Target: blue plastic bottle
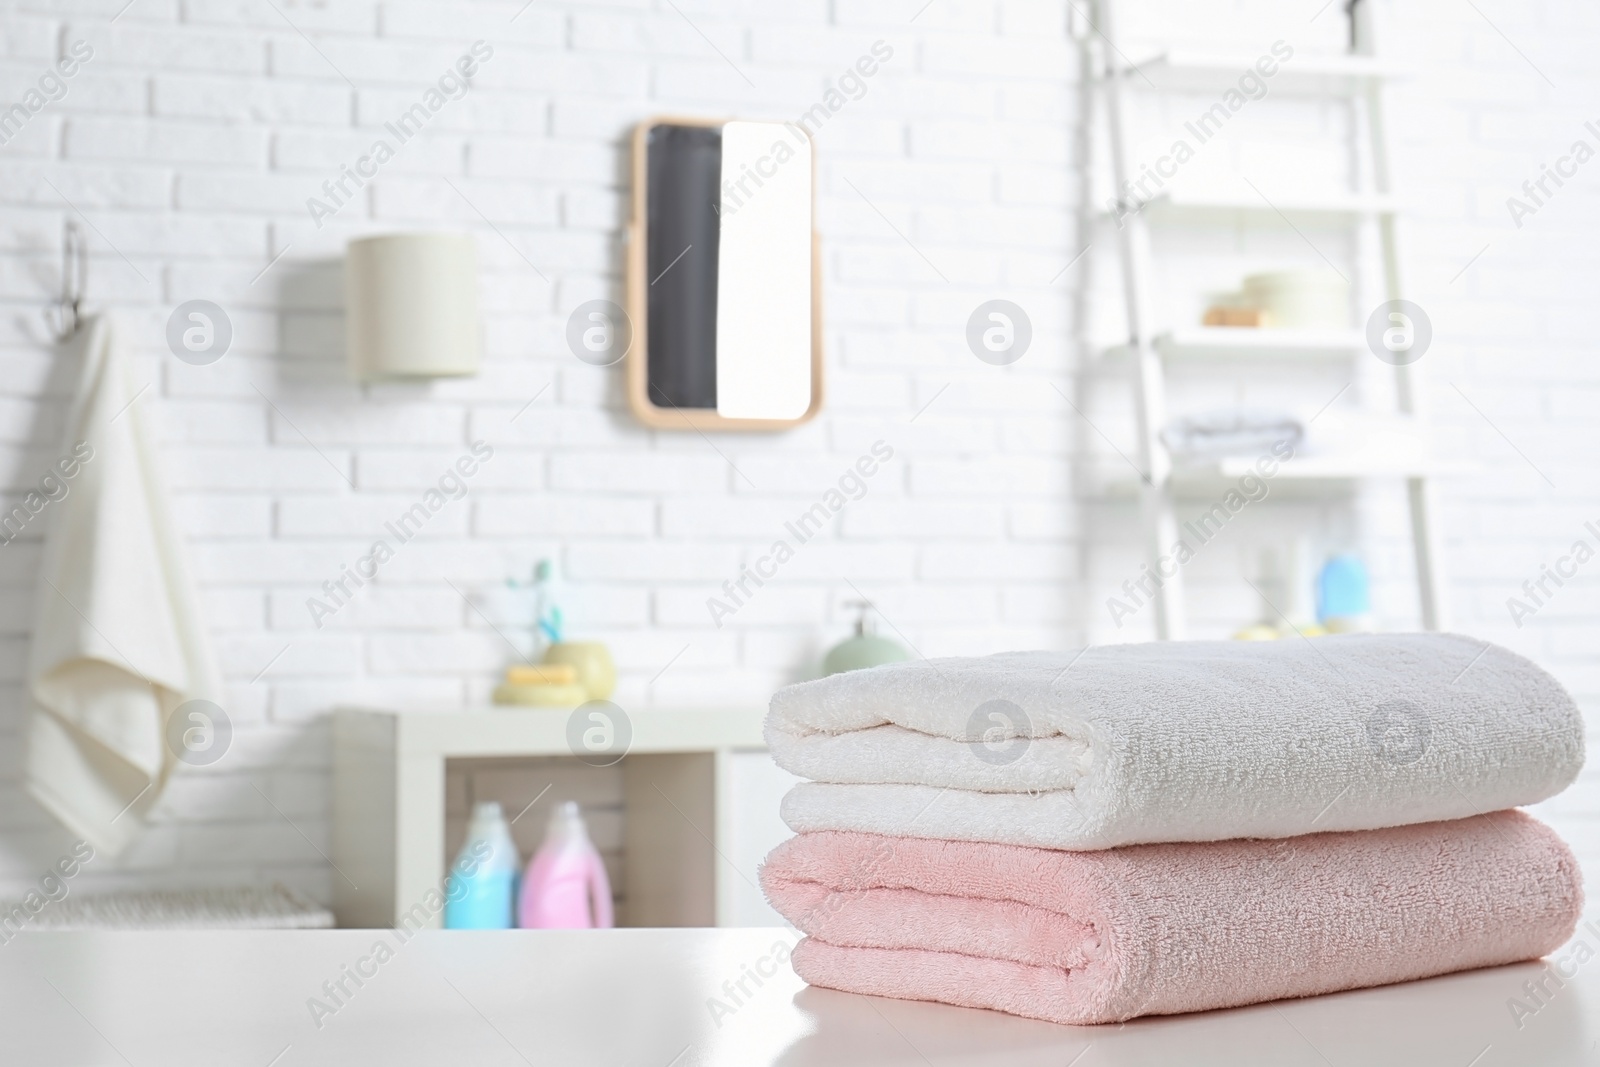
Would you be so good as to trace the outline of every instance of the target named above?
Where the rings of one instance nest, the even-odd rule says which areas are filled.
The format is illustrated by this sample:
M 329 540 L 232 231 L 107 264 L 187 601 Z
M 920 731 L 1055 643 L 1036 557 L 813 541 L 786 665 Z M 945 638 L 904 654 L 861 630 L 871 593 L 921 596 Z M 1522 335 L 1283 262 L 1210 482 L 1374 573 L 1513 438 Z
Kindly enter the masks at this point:
M 483 802 L 475 806 L 466 841 L 451 870 L 446 898 L 445 929 L 510 929 L 515 927 L 515 906 L 520 859 L 499 802 Z
M 1369 576 L 1359 557 L 1351 553 L 1332 556 L 1325 564 L 1317 578 L 1318 620 L 1331 633 L 1365 632 L 1373 629 Z

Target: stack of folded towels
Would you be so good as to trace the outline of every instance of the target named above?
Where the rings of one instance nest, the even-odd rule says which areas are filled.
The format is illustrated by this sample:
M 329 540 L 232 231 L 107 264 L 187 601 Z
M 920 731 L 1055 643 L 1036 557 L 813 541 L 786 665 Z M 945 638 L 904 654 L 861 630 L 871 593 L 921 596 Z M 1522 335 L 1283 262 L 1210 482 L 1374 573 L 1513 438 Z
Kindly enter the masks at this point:
M 1583 762 L 1583 723 L 1573 701 L 1548 673 L 1509 651 L 1456 635 L 1349 635 L 1281 643 L 1171 643 L 903 663 L 793 685 L 774 696 L 765 732 L 777 764 L 808 779 L 785 796 L 781 813 L 797 835 L 771 853 L 760 875 L 771 904 L 807 936 L 793 951 L 793 967 L 807 982 L 840 990 L 995 1009 L 1065 1024 L 1101 1023 L 1331 992 L 1537 958 L 1571 936 L 1582 906 L 1580 874 L 1571 852 L 1549 828 L 1513 808 L 1553 796 L 1574 780 Z

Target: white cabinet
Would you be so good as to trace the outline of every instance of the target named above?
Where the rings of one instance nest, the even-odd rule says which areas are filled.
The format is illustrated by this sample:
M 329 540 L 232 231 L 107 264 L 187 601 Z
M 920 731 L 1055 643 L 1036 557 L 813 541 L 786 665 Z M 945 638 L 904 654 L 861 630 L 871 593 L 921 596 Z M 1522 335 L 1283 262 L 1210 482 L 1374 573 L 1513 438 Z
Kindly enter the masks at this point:
M 504 780 L 520 758 L 538 762 L 529 771 L 571 782 L 590 772 L 605 779 L 597 794 L 613 791 L 621 771 L 620 833 L 609 833 L 619 847 L 613 863 L 623 907 L 618 920 L 628 926 L 772 925 L 781 922 L 767 907 L 756 884 L 756 868 L 766 853 L 789 833 L 778 818 L 778 800 L 794 779 L 774 766 L 763 747 L 761 708 L 641 710 L 629 713 L 632 737 L 627 753 L 611 768 L 587 768 L 568 745 L 568 711 L 506 708 L 402 712 L 344 707 L 335 713 L 334 749 L 335 775 L 333 853 L 336 916 L 341 927 L 393 926 L 406 916 L 424 925 L 439 926 L 441 914 L 418 904 L 443 891 L 447 850 L 447 772 L 447 763 L 490 760 L 494 777 Z M 548 772 L 552 756 L 563 761 L 559 775 Z M 537 781 L 521 787 L 530 797 L 537 794 Z

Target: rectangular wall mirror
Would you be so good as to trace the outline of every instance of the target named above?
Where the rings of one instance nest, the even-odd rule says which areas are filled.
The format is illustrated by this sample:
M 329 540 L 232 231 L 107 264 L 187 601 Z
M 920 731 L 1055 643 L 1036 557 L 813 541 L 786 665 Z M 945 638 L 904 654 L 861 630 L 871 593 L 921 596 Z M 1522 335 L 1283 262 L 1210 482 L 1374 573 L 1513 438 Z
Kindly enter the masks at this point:
M 819 246 L 814 227 L 815 169 L 811 140 L 803 128 L 787 123 L 658 118 L 639 124 L 634 134 L 633 213 L 628 256 L 628 312 L 635 329 L 626 364 L 630 407 L 644 424 L 661 429 L 779 430 L 806 421 L 821 408 L 823 379 Z

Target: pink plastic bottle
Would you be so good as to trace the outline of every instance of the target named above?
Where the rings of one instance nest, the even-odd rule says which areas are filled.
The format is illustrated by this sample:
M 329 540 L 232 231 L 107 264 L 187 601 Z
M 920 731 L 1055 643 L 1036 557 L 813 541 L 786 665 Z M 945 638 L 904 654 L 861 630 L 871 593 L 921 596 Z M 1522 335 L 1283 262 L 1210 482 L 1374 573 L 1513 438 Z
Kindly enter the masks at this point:
M 611 928 L 614 924 L 611 890 L 601 858 L 591 842 L 577 803 L 567 800 L 552 810 L 545 840 L 531 860 L 524 875 L 519 901 L 518 926 L 529 929 Z

